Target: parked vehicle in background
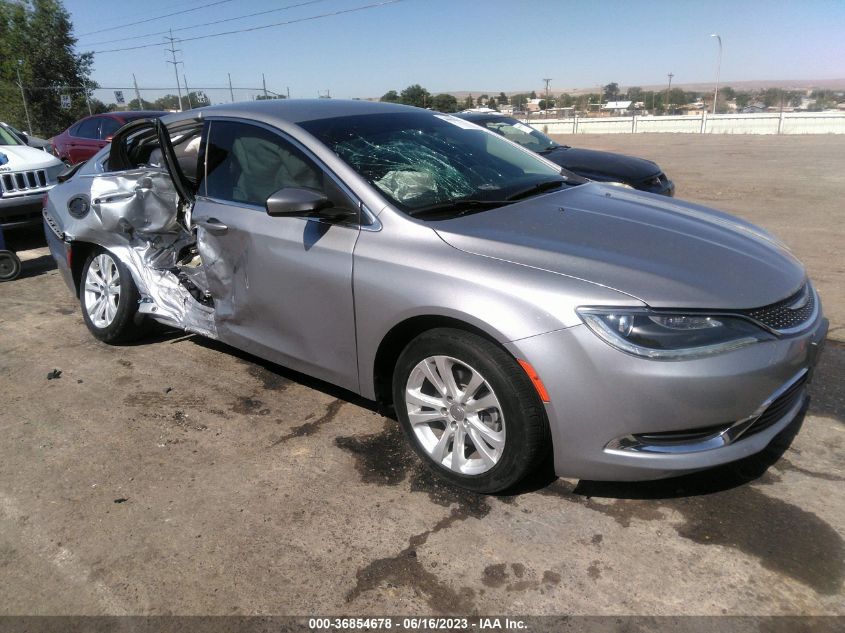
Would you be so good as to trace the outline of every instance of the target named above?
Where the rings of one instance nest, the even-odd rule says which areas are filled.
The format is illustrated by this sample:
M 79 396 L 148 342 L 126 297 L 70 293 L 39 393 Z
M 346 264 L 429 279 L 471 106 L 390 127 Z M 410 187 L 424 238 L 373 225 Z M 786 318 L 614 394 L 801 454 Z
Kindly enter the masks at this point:
M 622 183 L 642 191 L 670 196 L 674 196 L 675 186 L 656 163 L 648 160 L 615 153 L 576 148 L 559 144 L 535 128 L 510 117 L 495 113 L 479 112 L 463 112 L 454 115 L 463 119 L 485 127 L 539 154 L 570 171 L 594 181 Z
M 210 107 L 125 126 L 110 145 L 49 193 L 44 213 L 48 243 L 61 275 L 80 300 L 82 316 L 92 335 L 110 344 L 142 336 L 145 318 L 197 333 L 393 406 L 414 450 L 440 477 L 478 492 L 500 491 L 513 485 L 552 454 L 557 475 L 590 479 L 633 480 L 666 477 L 731 462 L 761 451 L 803 411 L 810 377 L 828 327 L 819 299 L 802 265 L 777 238 L 745 221 L 705 207 L 569 176 L 557 165 L 495 133 L 455 117 L 397 104 L 331 100 L 269 100 Z
M 42 196 L 57 182 L 57 175 L 65 169 L 65 165 L 53 155 L 26 145 L 23 140 L 4 126 L 0 126 L 0 228 L 7 230 L 16 228 L 41 225 Z
M 29 146 L 52 154 L 52 145 L 51 141 L 35 136 L 17 129 L 9 124 L 4 122 L 0 122 L 0 126 L 15 135 L 23 141 L 23 143 Z
M 87 160 L 108 144 L 117 130 L 128 122 L 141 118 L 159 117 L 168 113 L 161 111 L 125 111 L 123 112 L 113 112 L 95 115 L 81 119 L 58 135 L 52 138 L 53 153 L 65 163 L 69 165 Z

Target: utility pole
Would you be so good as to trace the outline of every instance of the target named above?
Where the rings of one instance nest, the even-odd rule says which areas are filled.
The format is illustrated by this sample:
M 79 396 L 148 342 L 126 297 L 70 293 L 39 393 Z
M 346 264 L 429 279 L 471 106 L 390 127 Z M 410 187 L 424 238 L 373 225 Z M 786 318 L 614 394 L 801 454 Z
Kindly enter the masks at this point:
M 290 99 L 290 89 L 288 85 L 286 88 L 286 94 L 288 99 Z
M 188 86 L 186 77 L 184 73 L 183 74 L 183 79 L 185 88 L 186 96 L 187 99 L 189 103 L 189 109 L 190 109 L 194 108 L 191 102 L 190 93 Z
M 266 81 L 264 73 L 262 73 L 262 81 L 264 97 L 267 100 L 268 96 L 266 85 Z
M 18 79 L 18 83 L 20 90 L 23 104 L 25 112 L 25 116 L 27 121 L 28 130 L 27 130 L 29 134 L 33 134 L 33 130 L 28 110 L 28 107 L 22 82 L 19 67 L 23 62 L 19 59 L 16 69 Z
M 92 115 L 92 111 L 89 93 L 88 84 L 87 80 L 86 80 L 83 87 L 88 111 L 89 112 L 89 116 Z
M 718 95 L 719 82 L 720 78 L 720 71 L 722 56 L 722 41 L 719 35 L 714 33 L 709 36 L 714 37 L 718 40 L 719 49 L 718 56 L 715 91 L 714 92 L 713 112 L 714 116 L 716 113 L 716 107 Z
M 228 77 L 228 81 L 230 94 L 231 102 L 234 103 L 234 97 L 231 79 L 231 74 L 227 73 Z
M 173 65 L 176 82 L 179 101 L 179 107 L 180 111 L 184 110 L 182 100 L 181 86 L 178 75 L 178 64 L 183 62 L 176 61 L 176 53 L 181 51 L 179 49 L 175 49 L 174 44 L 176 40 L 172 35 L 172 30 L 171 28 L 169 37 L 164 38 L 169 41 L 170 46 L 169 51 L 171 53 L 172 61 L 166 59 L 166 63 L 170 63 Z
M 135 95 L 138 102 L 138 107 L 141 111 L 145 109 L 142 101 L 135 74 L 132 74 L 133 79 L 133 83 Z
M 549 106 L 549 92 L 550 82 L 553 80 L 550 78 L 544 78 L 541 80 L 545 82 L 545 106 L 544 110 L 548 110 Z
M 669 100 L 669 95 L 670 93 L 672 80 L 674 76 L 674 74 L 670 72 L 667 76 L 668 76 L 668 85 L 666 93 L 666 102 L 664 105 L 665 110 L 668 112 Z

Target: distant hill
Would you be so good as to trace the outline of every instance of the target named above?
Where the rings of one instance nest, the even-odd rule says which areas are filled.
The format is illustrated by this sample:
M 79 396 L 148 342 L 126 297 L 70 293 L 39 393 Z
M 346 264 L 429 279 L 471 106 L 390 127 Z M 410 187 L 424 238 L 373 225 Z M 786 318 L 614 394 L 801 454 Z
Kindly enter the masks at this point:
M 801 90 L 820 89 L 845 90 L 845 78 L 838 79 L 794 80 L 758 80 L 742 81 L 720 80 L 720 86 L 728 86 L 740 91 L 753 91 L 764 90 L 768 88 L 781 88 L 787 90 Z M 562 87 L 553 86 L 550 90 L 551 95 L 566 93 L 574 95 L 599 92 L 599 84 L 588 87 Z M 673 81 L 672 87 L 691 92 L 704 92 L 713 90 L 715 82 L 679 83 Z M 447 92 L 460 100 L 470 94 L 475 97 L 484 94 L 495 96 L 499 95 L 500 90 L 464 90 Z M 545 92 L 545 86 L 540 86 L 523 90 L 505 91 L 505 95 L 528 94 L 533 90 L 541 98 Z M 644 90 L 653 91 L 666 89 L 667 83 L 638 86 Z M 628 88 L 638 84 L 620 84 L 620 90 L 624 93 Z

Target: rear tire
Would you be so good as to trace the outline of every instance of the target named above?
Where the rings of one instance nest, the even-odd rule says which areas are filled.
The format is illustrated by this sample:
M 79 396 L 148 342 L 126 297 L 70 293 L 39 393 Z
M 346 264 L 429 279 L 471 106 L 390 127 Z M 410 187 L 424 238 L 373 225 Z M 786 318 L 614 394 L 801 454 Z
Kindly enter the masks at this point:
M 433 472 L 458 486 L 480 493 L 500 492 L 512 487 L 541 464 L 551 444 L 545 409 L 529 378 L 514 358 L 504 349 L 481 336 L 457 329 L 439 328 L 425 332 L 410 342 L 398 359 L 393 376 L 393 398 L 397 416 L 413 449 Z
M 21 271 L 21 261 L 14 252 L 7 250 L 0 250 L 0 282 L 13 280 L 18 277 Z
M 104 249 L 98 248 L 89 255 L 84 265 L 80 284 L 79 297 L 84 320 L 88 328 L 97 339 L 110 344 L 124 343 L 137 339 L 143 332 L 144 328 L 136 321 L 139 299 L 139 293 L 129 271 L 115 255 Z

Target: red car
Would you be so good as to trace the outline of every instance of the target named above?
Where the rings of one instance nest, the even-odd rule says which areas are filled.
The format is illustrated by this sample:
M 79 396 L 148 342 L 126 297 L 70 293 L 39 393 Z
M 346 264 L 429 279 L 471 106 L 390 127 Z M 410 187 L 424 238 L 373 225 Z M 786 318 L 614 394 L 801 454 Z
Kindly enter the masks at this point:
M 51 139 L 54 154 L 67 164 L 75 164 L 89 159 L 102 148 L 109 144 L 115 132 L 126 123 L 139 118 L 153 118 L 162 116 L 168 113 L 163 111 L 122 111 L 94 115 L 82 119 Z

